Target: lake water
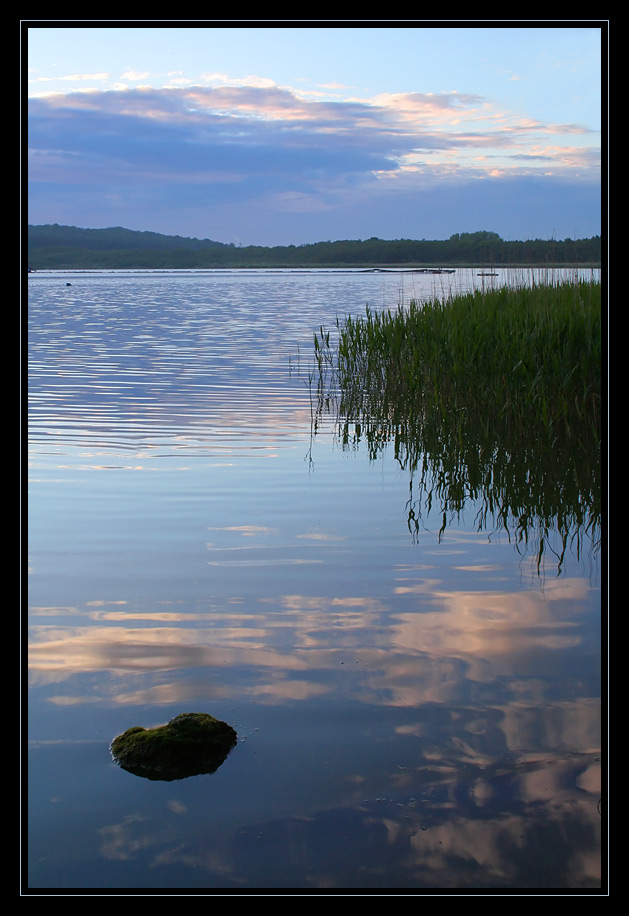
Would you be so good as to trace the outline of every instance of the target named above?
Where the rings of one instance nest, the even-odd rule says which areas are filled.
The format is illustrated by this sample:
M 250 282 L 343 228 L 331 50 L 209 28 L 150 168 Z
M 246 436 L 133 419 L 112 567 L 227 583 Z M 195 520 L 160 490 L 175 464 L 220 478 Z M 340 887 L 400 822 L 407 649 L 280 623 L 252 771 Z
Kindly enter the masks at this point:
M 493 283 L 553 281 L 561 272 L 498 271 L 491 279 L 469 269 L 441 276 L 392 271 L 36 271 L 28 280 L 29 438 L 28 563 L 29 647 L 28 728 L 28 889 L 79 889 L 220 892 L 297 889 L 314 893 L 499 889 L 590 889 L 601 888 L 602 796 L 599 561 L 595 550 L 570 550 L 558 574 L 551 552 L 542 566 L 498 527 L 478 531 L 473 504 L 443 530 L 438 506 L 412 531 L 408 522 L 409 476 L 391 452 L 371 461 L 362 443 L 343 449 L 332 418 L 314 431 L 309 374 L 314 331 L 341 316 Z M 217 772 L 174 781 L 143 779 L 113 763 L 108 745 L 131 725 L 154 726 L 188 711 L 208 712 L 236 728 L 238 742 Z

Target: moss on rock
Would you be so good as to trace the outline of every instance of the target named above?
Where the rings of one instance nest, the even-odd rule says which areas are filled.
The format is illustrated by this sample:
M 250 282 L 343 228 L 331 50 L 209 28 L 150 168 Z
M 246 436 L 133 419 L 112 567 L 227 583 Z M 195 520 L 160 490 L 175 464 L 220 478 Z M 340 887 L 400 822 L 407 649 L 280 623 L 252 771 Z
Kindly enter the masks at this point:
M 137 726 L 128 729 L 112 741 L 111 750 L 114 760 L 125 770 L 146 778 L 166 781 L 185 778 L 189 776 L 214 772 L 224 761 L 236 742 L 237 734 L 231 726 L 205 713 L 184 713 L 177 716 L 164 725 L 149 729 Z

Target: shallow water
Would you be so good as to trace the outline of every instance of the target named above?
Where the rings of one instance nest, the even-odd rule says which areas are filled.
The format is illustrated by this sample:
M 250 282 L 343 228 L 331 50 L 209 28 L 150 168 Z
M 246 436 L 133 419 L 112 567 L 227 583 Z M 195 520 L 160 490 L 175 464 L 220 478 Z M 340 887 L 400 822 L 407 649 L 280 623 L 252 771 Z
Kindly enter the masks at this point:
M 559 576 L 551 558 L 539 574 L 534 556 L 517 551 L 504 531 L 476 531 L 473 504 L 439 536 L 442 515 L 427 513 L 418 532 L 408 531 L 409 477 L 390 454 L 371 462 L 362 448 L 342 450 L 332 422 L 313 433 L 308 377 L 313 331 L 340 316 L 487 283 L 528 281 L 533 275 L 500 271 L 498 278 L 479 278 L 476 270 L 441 276 L 345 271 L 59 271 L 29 276 L 29 822 L 28 887 L 32 889 L 366 889 L 589 889 L 601 886 L 600 594 L 598 559 L 593 551 L 569 556 Z M 144 780 L 115 766 L 108 751 L 112 738 L 132 725 L 155 726 L 185 711 L 205 711 L 229 722 L 239 732 L 237 745 L 216 773 L 172 782 Z

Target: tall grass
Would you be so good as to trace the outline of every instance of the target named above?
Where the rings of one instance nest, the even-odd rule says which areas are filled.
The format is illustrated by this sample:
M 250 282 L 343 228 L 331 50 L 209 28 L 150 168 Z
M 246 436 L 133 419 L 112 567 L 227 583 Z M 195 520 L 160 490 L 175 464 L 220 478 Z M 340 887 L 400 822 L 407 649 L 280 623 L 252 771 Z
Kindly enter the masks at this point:
M 579 282 L 550 286 L 508 288 L 467 294 L 443 301 L 411 302 L 408 308 L 399 307 L 396 311 L 374 312 L 368 308 L 365 317 L 337 322 L 338 342 L 330 346 L 330 333 L 321 329 L 314 342 L 320 382 L 325 382 L 328 373 L 341 390 L 346 413 L 355 408 L 403 399 L 404 409 L 438 410 L 445 419 L 462 410 L 482 411 L 489 423 L 536 416 L 551 437 L 557 425 L 572 425 L 577 420 L 589 419 L 596 427 L 600 423 L 601 315 L 601 284 Z
M 575 281 L 552 285 L 507 287 L 421 303 L 382 312 L 368 309 L 363 317 L 340 320 L 332 331 L 321 329 L 315 336 L 317 423 L 327 413 L 334 412 L 344 448 L 365 439 L 372 459 L 391 443 L 399 463 L 410 470 L 409 527 L 418 529 L 422 513 L 438 502 L 444 514 L 458 512 L 473 498 L 477 503 L 480 528 L 490 519 L 512 531 L 519 542 L 527 543 L 533 526 L 538 530 L 536 550 L 545 550 L 551 526 L 560 531 L 564 550 L 576 530 L 597 539 L 600 516 L 601 331 L 601 284 Z

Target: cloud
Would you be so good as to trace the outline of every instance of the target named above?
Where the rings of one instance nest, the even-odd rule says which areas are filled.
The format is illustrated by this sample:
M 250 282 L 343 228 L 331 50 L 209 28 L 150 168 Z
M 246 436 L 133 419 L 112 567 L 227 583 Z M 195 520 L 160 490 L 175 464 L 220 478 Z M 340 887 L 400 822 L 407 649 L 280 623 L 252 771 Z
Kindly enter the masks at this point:
M 149 71 L 142 71 L 128 70 L 121 74 L 121 79 L 124 79 L 133 81 L 137 81 L 146 79 L 150 76 Z
M 101 72 L 97 73 L 84 73 L 61 76 L 49 77 L 42 76 L 29 79 L 30 83 L 58 81 L 78 81 L 93 80 L 104 81 L 110 78 L 110 74 L 107 72 Z
M 509 116 L 478 95 L 462 92 L 382 94 L 370 100 L 317 100 L 255 77 L 246 77 L 236 85 L 220 85 L 222 74 L 206 75 L 218 85 L 64 94 L 31 99 L 29 106 L 30 222 L 47 221 L 56 193 L 58 213 L 54 220 L 92 226 L 96 211 L 101 222 L 194 236 L 203 211 L 210 225 L 231 215 L 240 221 L 248 207 L 253 224 L 265 212 L 268 225 L 265 238 L 249 238 L 246 243 L 279 244 L 277 236 L 295 230 L 288 217 L 337 214 L 378 208 L 397 195 L 421 195 L 452 184 L 462 191 L 480 179 L 541 177 L 544 173 L 598 184 L 599 166 L 585 128 L 573 124 L 554 126 Z M 194 225 L 169 225 L 168 218 L 189 221 L 195 212 Z M 580 147 L 561 141 L 581 134 Z M 380 227 L 370 232 L 386 238 Z M 324 237 L 336 237 L 330 226 Z M 244 236 L 233 224 L 229 231 Z M 301 236 L 292 241 L 317 241 Z

